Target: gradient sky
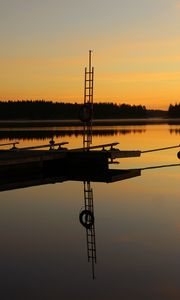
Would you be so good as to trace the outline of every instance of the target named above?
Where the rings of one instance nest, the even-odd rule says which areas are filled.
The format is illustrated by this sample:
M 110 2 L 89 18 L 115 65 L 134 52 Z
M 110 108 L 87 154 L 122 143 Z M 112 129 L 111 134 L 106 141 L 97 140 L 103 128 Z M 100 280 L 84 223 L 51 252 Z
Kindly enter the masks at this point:
M 94 97 L 95 101 L 113 101 L 119 103 L 142 104 L 149 108 L 167 108 L 170 103 L 180 102 L 180 1 L 176 0 L 76 0 L 0 0 L 0 96 L 0 100 L 17 99 L 41 99 L 73 101 L 79 102 L 83 100 L 84 68 L 88 62 L 88 50 L 93 49 L 93 64 L 95 68 L 95 86 Z

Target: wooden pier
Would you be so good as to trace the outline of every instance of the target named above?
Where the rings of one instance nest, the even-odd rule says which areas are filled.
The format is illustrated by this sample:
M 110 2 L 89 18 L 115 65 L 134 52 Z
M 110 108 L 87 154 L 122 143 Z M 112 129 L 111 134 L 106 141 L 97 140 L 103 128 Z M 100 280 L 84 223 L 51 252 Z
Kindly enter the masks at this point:
M 139 151 L 122 151 L 114 147 L 119 144 L 117 143 L 104 144 L 85 148 L 69 149 L 62 147 L 68 144 L 67 142 L 50 144 L 28 147 L 18 148 L 14 145 L 18 144 L 16 142 L 8 144 L 9 145 L 14 144 L 9 150 L 0 150 L 0 170 L 3 167 L 8 167 L 32 164 L 42 165 L 41 166 L 52 163 L 54 165 L 58 162 L 68 165 L 82 167 L 87 167 L 92 168 L 94 163 L 96 163 L 96 167 L 101 166 L 108 168 L 108 161 L 116 158 L 135 157 L 140 156 L 141 152 Z M 50 148 L 46 151 L 45 148 Z
M 10 189 L 57 182 L 60 182 L 68 180 L 81 181 L 112 182 L 130 178 L 141 175 L 139 170 L 115 170 L 109 169 L 109 165 L 114 162 L 114 158 L 121 157 L 128 157 L 128 151 L 121 151 L 115 148 L 119 143 L 101 144 L 103 145 L 92 146 L 86 150 L 86 148 L 68 149 L 64 147 L 68 144 L 67 142 L 59 143 L 52 143 L 52 141 L 48 144 L 44 145 L 20 148 L 17 142 L 5 144 L 11 148 L 8 150 L 0 149 L 0 191 Z M 137 157 L 137 153 L 129 152 L 130 158 L 134 153 Z
M 0 152 L 0 179 L 4 176 L 5 172 L 17 172 L 21 170 L 24 172 L 28 172 L 29 169 L 40 169 L 43 171 L 50 171 L 55 173 L 60 169 L 68 169 L 72 170 L 74 168 L 75 171 L 79 169 L 82 170 L 86 170 L 90 171 L 96 169 L 100 169 L 105 171 L 109 170 L 109 164 L 115 163 L 114 159 L 118 159 L 134 157 L 140 157 L 144 153 L 148 153 L 154 151 L 159 151 L 171 149 L 180 147 L 180 145 L 157 149 L 153 149 L 144 151 L 134 150 L 136 151 L 130 151 L 120 150 L 116 147 L 119 143 L 116 142 L 107 144 L 103 144 L 94 146 L 90 146 L 87 148 L 82 148 L 68 149 L 65 147 L 69 142 L 55 143 L 51 141 L 49 142 L 51 143 L 44 145 L 19 148 L 17 146 L 17 142 L 5 144 L 1 144 L 0 147 L 3 145 L 7 145 L 11 146 L 9 150 L 1 149 Z

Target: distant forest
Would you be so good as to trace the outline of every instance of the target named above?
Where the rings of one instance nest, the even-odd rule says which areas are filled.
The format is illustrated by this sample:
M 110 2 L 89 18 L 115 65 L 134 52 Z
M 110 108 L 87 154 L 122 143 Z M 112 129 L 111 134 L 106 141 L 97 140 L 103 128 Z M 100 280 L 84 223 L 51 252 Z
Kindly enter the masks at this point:
M 82 104 L 73 103 L 56 102 L 40 100 L 34 101 L 29 100 L 27 101 L 0 101 L 0 120 L 78 120 Z M 180 104 L 170 105 L 168 111 L 156 110 L 148 110 L 145 106 L 139 105 L 118 104 L 112 103 L 94 103 L 93 110 L 93 119 L 124 119 L 128 118 L 132 119 L 139 118 L 151 118 L 155 117 L 168 118 L 180 118 Z
M 174 104 L 176 105 L 171 105 L 169 106 L 168 115 L 170 118 L 180 118 L 180 104 Z
M 82 106 L 81 104 L 77 104 L 65 103 L 61 102 L 61 103 L 41 100 L 39 101 L 0 101 L 0 120 L 58 120 L 62 120 L 79 119 L 79 113 Z M 132 118 L 147 118 L 147 111 L 145 106 L 137 105 L 132 106 L 127 104 L 120 104 L 120 105 L 112 103 L 94 103 L 93 110 L 93 119 L 109 119 Z

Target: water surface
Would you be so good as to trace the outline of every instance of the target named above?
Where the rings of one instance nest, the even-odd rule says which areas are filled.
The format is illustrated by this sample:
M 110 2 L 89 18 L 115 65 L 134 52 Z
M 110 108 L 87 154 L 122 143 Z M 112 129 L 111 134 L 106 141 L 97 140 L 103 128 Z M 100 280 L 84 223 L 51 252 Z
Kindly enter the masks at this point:
M 180 170 L 178 167 L 142 171 L 142 176 L 110 184 L 102 183 L 91 183 L 94 199 L 97 263 L 95 267 L 95 280 L 92 279 L 91 263 L 87 262 L 86 231 L 79 221 L 79 213 L 84 204 L 83 182 L 66 182 L 3 192 L 0 193 L 0 234 L 1 238 L 0 255 L 0 282 L 2 299 L 38 299 L 99 299 L 121 299 L 125 300 L 144 299 L 165 299 L 171 300 L 180 299 L 180 287 L 179 283 L 180 271 L 180 190 L 179 186 Z M 99 144 L 119 141 L 120 149 L 141 150 L 164 147 L 179 144 L 180 125 L 157 125 L 119 126 L 100 128 L 96 128 L 93 138 L 93 144 Z M 35 145 L 47 143 L 53 135 L 57 142 L 69 141 L 69 148 L 82 146 L 81 128 L 69 128 L 67 132 L 62 128 L 48 128 L 44 133 L 40 132 L 16 131 L 14 137 L 12 130 L 0 132 L 0 143 L 7 142 L 15 138 L 20 141 L 21 146 Z M 111 168 L 133 168 L 167 164 L 178 164 L 177 149 L 149 153 L 139 158 L 122 159 L 119 165 L 112 165 Z

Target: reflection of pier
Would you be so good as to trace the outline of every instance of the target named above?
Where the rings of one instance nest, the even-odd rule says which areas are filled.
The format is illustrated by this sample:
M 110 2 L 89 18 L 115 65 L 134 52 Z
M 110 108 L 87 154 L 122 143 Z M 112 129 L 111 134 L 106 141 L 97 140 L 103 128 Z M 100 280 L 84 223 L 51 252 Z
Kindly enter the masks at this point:
M 74 168 L 70 169 L 66 169 L 58 168 L 53 171 L 50 169 L 39 170 L 39 171 L 30 164 L 29 167 L 18 168 L 11 166 L 8 171 L 4 173 L 0 173 L 0 191 L 4 191 L 22 188 L 43 185 L 54 183 L 61 183 L 67 181 L 93 182 L 110 183 L 128 179 L 142 175 L 140 169 L 119 170 L 106 170 L 100 169 L 95 166 L 94 169 L 88 170 L 84 170 L 80 169 L 75 170 Z
M 53 168 L 48 166 L 48 162 L 43 168 L 38 168 L 38 169 L 31 164 L 32 163 L 21 166 L 11 165 L 7 168 L 0 168 L 3 170 L 0 174 L 0 191 L 3 191 L 40 185 L 63 182 L 67 181 L 94 182 L 110 183 L 128 179 L 141 175 L 141 169 L 123 169 L 117 170 L 102 168 L 95 164 L 92 169 L 84 168 L 75 168 L 71 167 L 67 168 L 65 166 L 59 165 L 58 166 L 57 161 Z

